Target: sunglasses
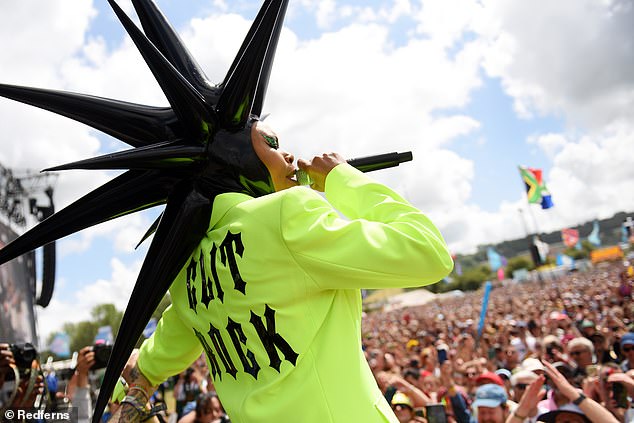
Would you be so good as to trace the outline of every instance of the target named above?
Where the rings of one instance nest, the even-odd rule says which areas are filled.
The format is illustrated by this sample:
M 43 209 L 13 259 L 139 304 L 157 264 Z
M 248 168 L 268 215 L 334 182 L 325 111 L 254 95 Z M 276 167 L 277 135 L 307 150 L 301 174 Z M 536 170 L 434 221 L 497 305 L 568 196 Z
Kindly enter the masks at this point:
M 584 350 L 580 350 L 576 351 L 571 351 L 568 353 L 572 356 L 576 356 L 581 354 L 585 352 Z
M 628 352 L 634 350 L 634 347 L 624 347 L 621 349 L 625 352 Z
M 519 383 L 513 388 L 520 390 L 525 390 L 528 386 L 528 384 L 520 383 Z

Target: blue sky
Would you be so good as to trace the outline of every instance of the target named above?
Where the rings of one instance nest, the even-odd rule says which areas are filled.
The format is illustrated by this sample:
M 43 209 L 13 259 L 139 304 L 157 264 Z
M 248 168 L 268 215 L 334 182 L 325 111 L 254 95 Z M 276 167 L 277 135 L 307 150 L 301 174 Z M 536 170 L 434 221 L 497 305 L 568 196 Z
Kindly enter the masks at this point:
M 634 208 L 634 196 L 624 196 L 634 181 L 631 147 L 634 143 L 634 122 L 631 114 L 634 98 L 632 35 L 632 8 L 623 7 L 622 2 L 592 0 L 549 2 L 443 0 L 291 1 L 277 53 L 264 109 L 286 148 L 303 158 L 333 149 L 349 157 L 412 149 L 415 160 L 398 168 L 374 173 L 376 178 L 404 193 L 411 202 L 426 212 L 439 227 L 453 252 L 469 253 L 479 245 L 525 235 L 518 210 L 527 208 L 517 166 L 522 164 L 542 169 L 556 206 L 550 210 L 531 209 L 542 231 L 550 231 Z M 0 65 L 0 82 L 67 90 L 154 105 L 165 104 L 165 98 L 104 0 L 24 2 L 0 5 L 0 32 L 5 58 Z M 101 302 L 112 302 L 123 309 L 147 247 L 132 249 L 160 210 L 154 210 L 89 229 L 59 242 L 58 284 L 51 307 L 40 311 L 40 333 L 54 332 L 63 321 L 87 319 L 90 308 Z M 39 169 L 124 148 L 120 142 L 61 117 L 0 98 L 0 163 L 7 167 Z M 158 4 L 214 83 L 220 81 L 259 6 L 259 1 L 158 0 Z M 55 199 L 58 209 L 113 177 L 113 173 L 72 171 L 59 174 Z M 122 8 L 135 17 L 129 0 L 121 1 Z M 593 29 L 578 33 L 580 27 Z

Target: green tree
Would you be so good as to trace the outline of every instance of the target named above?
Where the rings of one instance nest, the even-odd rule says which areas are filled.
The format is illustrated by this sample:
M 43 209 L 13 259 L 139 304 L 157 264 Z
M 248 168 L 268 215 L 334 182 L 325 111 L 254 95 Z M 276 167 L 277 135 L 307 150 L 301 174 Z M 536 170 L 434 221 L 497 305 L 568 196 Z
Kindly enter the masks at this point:
M 63 326 L 63 331 L 69 335 L 70 341 L 70 352 L 78 351 L 85 346 L 93 345 L 95 336 L 96 336 L 99 326 L 95 322 L 89 321 L 83 321 L 76 323 L 65 323 Z
M 461 276 L 456 276 L 456 283 L 457 289 L 460 289 L 464 291 L 470 291 L 479 289 L 484 281 L 490 280 L 492 275 L 491 268 L 487 265 L 480 265 L 480 266 L 472 268 L 465 270 Z
M 91 312 L 92 320 L 97 326 L 97 328 L 105 326 L 110 326 L 112 330 L 113 338 L 117 336 L 123 315 L 123 312 L 119 311 L 115 308 L 114 304 L 101 304 L 94 307 Z
M 513 257 L 509 259 L 506 267 L 505 272 L 508 277 L 512 276 L 513 272 L 519 269 L 524 269 L 531 270 L 535 267 L 532 261 L 529 256 L 516 256 L 518 257 Z
M 564 254 L 576 260 L 588 258 L 589 254 L 589 252 L 584 249 L 579 250 L 574 247 L 570 247 L 565 250 L 564 249 Z
M 114 337 L 116 338 L 120 327 L 123 316 L 123 312 L 116 309 L 115 304 L 98 304 L 91 311 L 91 320 L 88 320 L 75 323 L 65 323 L 62 328 L 63 332 L 67 333 L 70 339 L 70 352 L 79 351 L 82 347 L 93 345 L 99 328 L 105 326 L 110 326 Z M 165 295 L 152 315 L 153 318 L 159 319 L 164 311 L 171 303 L 171 299 L 169 293 Z M 53 333 L 46 339 L 49 346 L 57 333 Z M 46 350 L 43 350 L 44 356 L 52 355 L 56 359 L 60 358 Z M 141 335 L 137 342 L 136 346 L 139 347 L 145 338 Z

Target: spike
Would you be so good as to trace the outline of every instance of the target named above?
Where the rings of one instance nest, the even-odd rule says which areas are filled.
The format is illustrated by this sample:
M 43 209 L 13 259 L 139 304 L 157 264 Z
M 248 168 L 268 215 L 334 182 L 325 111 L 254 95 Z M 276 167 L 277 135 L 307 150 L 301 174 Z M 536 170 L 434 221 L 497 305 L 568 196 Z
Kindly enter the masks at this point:
M 0 264 L 4 263 L 34 249 L 83 229 L 109 220 L 164 203 L 173 186 L 180 177 L 173 175 L 167 175 L 158 171 L 128 171 L 93 191 L 45 220 L 0 250 Z
M 132 0 L 133 4 L 141 22 L 144 31 L 147 37 L 177 70 L 201 93 L 206 89 L 212 89 L 205 74 L 184 44 L 178 34 L 167 20 L 155 3 L 151 0 Z
M 259 114 L 263 103 L 277 42 L 282 26 L 288 0 L 271 0 L 268 5 L 259 25 L 255 29 L 251 39 L 239 58 L 237 58 L 225 80 L 222 92 L 216 110 L 220 117 L 222 126 L 232 128 L 243 127 L 251 114 Z
M 184 126 L 185 132 L 197 142 L 206 142 L 211 130 L 212 117 L 213 111 L 207 105 L 203 97 L 178 71 L 144 35 L 121 9 L 114 0 L 108 0 L 111 6 L 140 52 L 162 89 L 179 120 Z
M 154 144 L 146 147 L 137 148 L 70 163 L 46 169 L 43 171 L 54 171 L 74 169 L 163 169 L 179 167 L 185 167 L 206 161 L 207 159 L 205 155 L 206 151 L 205 147 L 197 146 L 190 146 L 168 142 Z
M 147 145 L 158 140 L 173 140 L 182 138 L 183 130 L 171 108 L 163 108 L 148 106 L 88 95 L 68 92 L 0 84 L 0 95 L 10 99 L 44 109 L 67 117 L 83 123 L 119 139 L 135 147 Z
M 143 330 L 151 316 L 189 256 L 199 242 L 206 231 L 211 213 L 211 201 L 191 188 L 179 187 L 174 198 L 170 197 L 162 219 L 148 252 L 128 304 L 113 348 L 93 414 L 93 423 L 98 423 L 122 370 Z
M 135 250 L 146 240 L 153 234 L 155 233 L 157 229 L 161 219 L 163 215 L 163 213 L 162 212 L 159 216 L 152 224 L 148 229 L 139 242 L 135 247 Z

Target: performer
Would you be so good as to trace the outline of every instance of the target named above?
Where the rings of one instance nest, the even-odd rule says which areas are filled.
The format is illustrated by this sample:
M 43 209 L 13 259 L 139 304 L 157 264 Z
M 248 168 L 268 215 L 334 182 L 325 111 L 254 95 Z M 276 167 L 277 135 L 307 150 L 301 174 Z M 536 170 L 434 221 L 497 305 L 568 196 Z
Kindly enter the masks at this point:
M 393 418 L 364 361 L 359 338 L 361 301 L 359 287 L 417 286 L 438 281 L 450 271 L 452 263 L 441 235 L 425 216 L 397 194 L 350 167 L 338 154 L 328 154 L 298 165 L 312 176 L 314 190 L 324 191 L 328 201 L 308 187 L 295 187 L 293 155 L 280 152 L 276 135 L 260 122 L 267 86 L 288 0 L 265 0 L 223 81 L 216 85 L 211 83 L 152 0 L 131 0 L 144 29 L 143 33 L 113 0 L 108 0 L 165 94 L 171 107 L 157 107 L 74 93 L 0 84 L 0 95 L 75 119 L 130 144 L 134 148 L 49 169 L 128 169 L 124 173 L 62 209 L 0 250 L 0 264 L 55 240 L 97 224 L 165 203 L 164 211 L 143 239 L 154 234 L 122 321 L 95 407 L 92 423 L 97 423 L 147 322 L 170 286 L 174 305 L 164 315 L 155 336 L 143 345 L 138 364 L 125 374 L 132 384 L 122 410 L 142 416 L 150 386 L 186 368 L 204 349 L 222 401 L 234 421 L 286 421 L 294 411 L 299 421 L 385 421 Z
M 350 166 L 335 152 L 297 163 L 310 174 L 315 190 L 325 192 L 327 200 L 308 187 L 296 187 L 294 157 L 278 147 L 277 134 L 259 121 L 251 129 L 253 148 L 268 170 L 276 193 L 256 198 L 240 193 L 227 193 L 216 196 L 209 228 L 205 237 L 189 258 L 170 289 L 172 305 L 164 314 L 153 336 L 142 345 L 131 385 L 140 386 L 121 408 L 121 421 L 136 421 L 153 386 L 188 367 L 202 352 L 206 354 L 214 385 L 232 422 L 269 422 L 291 420 L 305 422 L 381 422 L 397 420 L 376 384 L 361 348 L 361 288 L 411 287 L 437 282 L 451 272 L 452 260 L 441 235 L 426 216 L 393 191 Z

